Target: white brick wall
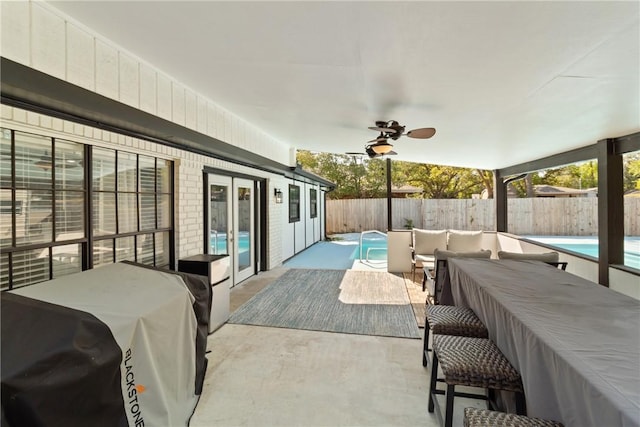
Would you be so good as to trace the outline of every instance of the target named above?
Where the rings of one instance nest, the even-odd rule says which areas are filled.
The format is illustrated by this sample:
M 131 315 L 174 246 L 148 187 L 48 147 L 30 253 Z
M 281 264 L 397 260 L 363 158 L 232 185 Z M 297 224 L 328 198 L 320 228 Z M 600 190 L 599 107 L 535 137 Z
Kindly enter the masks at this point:
M 175 215 L 176 259 L 202 253 L 204 241 L 203 204 L 203 196 L 204 192 L 202 175 L 204 166 L 226 169 L 267 179 L 267 194 L 269 215 L 267 219 L 268 235 L 267 260 L 267 268 L 270 269 L 282 263 L 282 229 L 287 220 L 287 204 L 276 204 L 273 196 L 275 187 L 285 191 L 289 182 L 284 177 L 253 169 L 178 149 L 78 124 L 7 106 L 1 105 L 0 126 L 27 132 L 65 139 L 70 141 L 152 155 L 174 161 L 175 171 L 175 202 L 174 209 Z
M 290 153 L 290 146 L 275 139 L 169 76 L 107 40 L 45 3 L 1 1 L 0 5 L 1 27 L 0 53 L 7 58 L 134 107 L 284 164 L 293 165 Z M 282 263 L 282 230 L 287 221 L 286 204 L 275 204 L 273 196 L 274 188 L 286 189 L 287 181 L 280 176 L 144 141 L 8 107 L 2 105 L 2 118 L 6 125 L 18 129 L 47 134 L 89 144 L 123 148 L 132 151 L 156 155 L 176 161 L 176 254 L 178 258 L 200 253 L 204 242 L 202 218 L 202 170 L 205 165 L 251 175 L 268 178 L 269 217 L 267 221 L 269 230 L 268 269 Z
M 138 108 L 223 141 L 251 151 L 286 165 L 290 164 L 289 145 L 270 137 L 247 122 L 236 116 L 150 65 L 109 41 L 102 38 L 94 32 L 61 13 L 50 4 L 37 2 L 4 2 L 0 2 L 2 37 L 0 48 L 2 56 L 132 106 Z

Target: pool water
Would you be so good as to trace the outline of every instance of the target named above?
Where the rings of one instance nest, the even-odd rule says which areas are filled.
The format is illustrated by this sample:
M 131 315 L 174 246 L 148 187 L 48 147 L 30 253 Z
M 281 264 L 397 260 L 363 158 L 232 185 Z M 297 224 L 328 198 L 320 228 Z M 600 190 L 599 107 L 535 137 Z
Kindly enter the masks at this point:
M 362 259 L 363 261 L 367 259 L 367 252 L 369 261 L 387 261 L 387 236 L 376 233 L 371 233 L 369 234 L 365 234 L 362 239 Z M 350 254 L 350 260 L 360 260 L 360 233 L 347 233 L 332 236 L 336 239 L 333 243 L 352 246 L 353 250 Z
M 599 255 L 598 251 L 599 247 L 597 237 L 583 236 L 521 236 L 527 239 L 532 240 L 562 249 L 597 258 Z M 625 237 L 624 250 L 624 264 L 629 267 L 635 268 L 640 270 L 640 237 Z

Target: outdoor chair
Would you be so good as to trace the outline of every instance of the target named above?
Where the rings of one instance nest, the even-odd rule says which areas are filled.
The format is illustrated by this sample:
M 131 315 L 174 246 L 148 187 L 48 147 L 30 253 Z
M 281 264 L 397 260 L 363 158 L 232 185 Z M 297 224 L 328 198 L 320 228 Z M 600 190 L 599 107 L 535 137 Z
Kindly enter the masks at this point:
M 428 352 L 431 351 L 428 346 L 430 334 L 461 336 L 483 338 L 488 338 L 488 332 L 485 326 L 470 308 L 456 306 L 438 305 L 427 305 L 426 310 L 425 330 L 423 346 L 423 366 L 427 366 L 428 362 Z
M 433 414 L 437 402 L 436 395 L 445 395 L 446 405 L 444 421 L 444 427 L 451 427 L 453 422 L 453 409 L 454 397 L 478 398 L 489 401 L 487 406 L 491 406 L 491 397 L 495 395 L 496 390 L 515 392 L 516 412 L 523 415 L 527 413 L 521 376 L 491 340 L 484 338 L 474 338 L 444 335 L 433 335 L 433 357 L 429 396 L 428 411 Z M 459 392 L 455 391 L 455 386 L 463 386 L 478 387 L 487 389 L 489 395 Z M 443 373 L 446 390 L 437 389 L 437 377 L 439 364 Z
M 415 275 L 417 268 L 421 268 L 426 272 L 433 269 L 435 265 L 435 257 L 434 253 L 436 249 L 446 249 L 447 245 L 447 230 L 431 230 L 413 229 L 412 264 L 412 269 L 413 279 L 415 282 Z M 423 284 L 423 292 L 424 290 L 424 282 Z
M 469 407 L 464 409 L 463 427 L 485 427 L 489 426 L 496 427 L 511 427 L 515 426 L 522 427 L 563 427 L 563 424 L 553 421 L 527 417 L 526 416 Z
M 454 257 L 463 258 L 478 258 L 489 259 L 491 256 L 491 250 L 481 250 L 469 252 L 458 252 L 436 249 L 434 254 L 435 260 L 435 268 L 432 275 L 425 273 L 423 280 L 423 292 L 429 282 L 429 294 L 432 304 L 436 305 L 444 302 L 445 305 L 453 305 L 453 300 L 450 289 L 450 279 L 447 264 L 447 260 Z

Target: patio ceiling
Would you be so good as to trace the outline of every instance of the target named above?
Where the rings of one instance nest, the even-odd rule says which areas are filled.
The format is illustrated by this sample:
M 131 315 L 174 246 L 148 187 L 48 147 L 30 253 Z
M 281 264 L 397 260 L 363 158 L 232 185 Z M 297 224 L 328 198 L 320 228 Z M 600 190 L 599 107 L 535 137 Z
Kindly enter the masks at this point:
M 488 169 L 498 169 L 593 144 L 600 139 L 640 132 L 640 2 L 287 2 L 176 2 L 54 1 L 50 4 L 78 21 L 278 139 L 299 149 L 340 153 L 363 150 L 364 143 L 377 135 L 366 128 L 378 120 L 397 120 L 408 128 L 435 127 L 438 133 L 428 141 L 404 137 L 393 143 L 398 154 L 394 159 Z

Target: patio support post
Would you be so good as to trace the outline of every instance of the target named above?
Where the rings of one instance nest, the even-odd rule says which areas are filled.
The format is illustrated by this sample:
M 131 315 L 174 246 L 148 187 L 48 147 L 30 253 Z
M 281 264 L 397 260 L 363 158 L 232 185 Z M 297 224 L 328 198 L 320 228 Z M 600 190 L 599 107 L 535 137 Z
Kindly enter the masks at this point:
M 599 249 L 599 269 L 598 280 L 601 285 L 609 287 L 609 264 L 624 264 L 624 210 L 623 187 L 623 168 L 622 155 L 615 152 L 615 139 L 604 139 L 597 142 L 598 164 L 598 227 Z
M 507 184 L 504 183 L 504 179 L 499 170 L 494 170 L 494 189 L 495 211 L 495 230 L 498 232 L 507 232 Z
M 390 231 L 392 230 L 392 209 L 391 180 L 392 182 L 391 175 L 391 160 L 388 156 L 386 162 L 386 179 L 387 201 L 387 217 L 388 221 L 387 230 Z

